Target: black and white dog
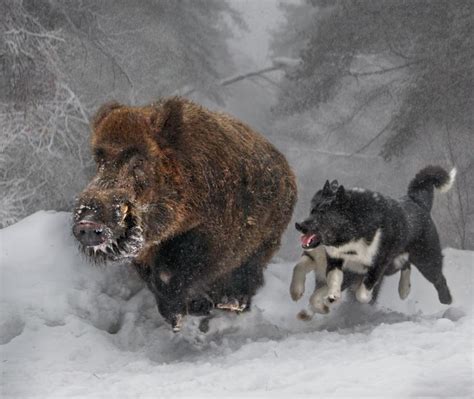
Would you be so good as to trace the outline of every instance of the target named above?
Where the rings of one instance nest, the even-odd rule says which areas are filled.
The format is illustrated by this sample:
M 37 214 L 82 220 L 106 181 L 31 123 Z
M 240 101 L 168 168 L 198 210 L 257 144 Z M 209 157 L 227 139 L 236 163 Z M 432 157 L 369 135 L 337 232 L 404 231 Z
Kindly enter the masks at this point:
M 335 180 L 330 184 L 328 180 L 323 189 L 316 193 L 311 202 L 311 215 L 301 223 L 296 223 L 296 229 L 302 233 L 302 246 L 305 251 L 302 258 L 295 268 L 290 291 L 292 297 L 295 301 L 303 294 L 305 273 L 316 271 L 317 283 L 322 283 L 322 287 L 316 290 L 310 301 L 315 312 L 327 313 L 329 304 L 338 300 L 346 279 L 344 271 L 360 276 L 356 290 L 356 297 L 359 302 L 366 303 L 371 301 L 384 275 L 389 275 L 401 270 L 399 293 L 402 300 L 408 295 L 410 288 L 410 264 L 415 265 L 424 277 L 433 284 L 437 291 L 441 303 L 449 305 L 452 301 L 450 292 L 442 272 L 442 253 L 437 231 L 430 214 L 433 202 L 434 188 L 444 192 L 450 189 L 455 180 L 456 168 L 449 173 L 439 166 L 428 166 L 420 171 L 410 183 L 407 196 L 397 200 L 386 197 L 379 193 L 357 188 L 347 190 Z M 326 250 L 321 252 L 320 245 Z

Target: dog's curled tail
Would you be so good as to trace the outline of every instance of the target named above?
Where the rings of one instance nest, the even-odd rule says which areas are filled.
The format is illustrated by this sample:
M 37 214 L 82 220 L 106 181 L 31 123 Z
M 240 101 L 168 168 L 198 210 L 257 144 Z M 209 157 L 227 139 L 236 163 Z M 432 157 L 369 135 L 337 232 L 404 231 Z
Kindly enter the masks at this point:
M 429 210 L 432 208 L 434 192 L 434 187 L 442 192 L 446 192 L 450 190 L 455 180 L 457 170 L 454 167 L 449 173 L 440 166 L 427 166 L 417 173 L 414 179 L 410 183 L 408 189 L 408 196 L 415 201 Z

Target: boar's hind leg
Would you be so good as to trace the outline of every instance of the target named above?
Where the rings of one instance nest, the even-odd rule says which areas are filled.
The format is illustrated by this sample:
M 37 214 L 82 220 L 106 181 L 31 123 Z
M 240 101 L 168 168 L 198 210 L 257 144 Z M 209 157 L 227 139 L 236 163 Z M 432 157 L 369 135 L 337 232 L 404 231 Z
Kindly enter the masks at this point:
M 217 301 L 217 308 L 232 311 L 246 311 L 250 310 L 251 301 L 257 290 L 263 285 L 264 281 L 263 271 L 275 251 L 278 247 L 279 240 L 272 240 L 266 242 L 256 251 L 238 268 L 234 270 L 225 280 L 220 282 L 221 285 L 217 291 L 221 292 L 222 296 Z

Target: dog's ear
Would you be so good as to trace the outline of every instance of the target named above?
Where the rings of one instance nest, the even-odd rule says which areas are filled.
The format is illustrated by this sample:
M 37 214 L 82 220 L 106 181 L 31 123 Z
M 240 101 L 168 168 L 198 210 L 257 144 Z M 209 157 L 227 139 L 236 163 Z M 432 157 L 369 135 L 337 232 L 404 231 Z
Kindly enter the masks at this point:
M 324 196 L 328 196 L 332 195 L 332 192 L 329 180 L 326 180 L 325 184 L 322 191 L 322 195 Z
M 338 203 L 342 203 L 346 202 L 347 198 L 346 193 L 344 186 L 340 185 L 342 186 L 339 186 L 336 192 L 336 200 Z
M 337 180 L 333 180 L 330 184 L 330 187 L 333 192 L 335 192 L 339 186 L 339 184 Z

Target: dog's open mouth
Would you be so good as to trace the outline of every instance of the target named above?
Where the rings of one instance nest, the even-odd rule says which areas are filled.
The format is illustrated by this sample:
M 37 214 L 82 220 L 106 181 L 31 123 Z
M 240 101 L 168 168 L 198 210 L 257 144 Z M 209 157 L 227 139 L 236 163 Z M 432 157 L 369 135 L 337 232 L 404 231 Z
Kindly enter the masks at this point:
M 320 243 L 321 241 L 318 235 L 313 233 L 309 233 L 301 236 L 301 241 L 303 249 L 309 249 L 317 247 Z

